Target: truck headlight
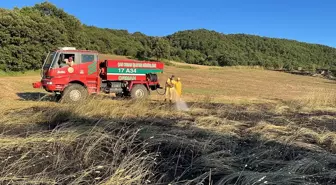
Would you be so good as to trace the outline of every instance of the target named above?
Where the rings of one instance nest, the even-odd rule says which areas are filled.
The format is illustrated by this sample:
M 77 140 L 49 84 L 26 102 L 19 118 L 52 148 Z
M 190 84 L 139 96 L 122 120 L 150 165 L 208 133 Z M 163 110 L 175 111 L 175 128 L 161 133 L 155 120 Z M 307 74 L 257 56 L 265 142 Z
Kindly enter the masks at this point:
M 54 83 L 50 82 L 46 82 L 47 85 L 52 85 Z

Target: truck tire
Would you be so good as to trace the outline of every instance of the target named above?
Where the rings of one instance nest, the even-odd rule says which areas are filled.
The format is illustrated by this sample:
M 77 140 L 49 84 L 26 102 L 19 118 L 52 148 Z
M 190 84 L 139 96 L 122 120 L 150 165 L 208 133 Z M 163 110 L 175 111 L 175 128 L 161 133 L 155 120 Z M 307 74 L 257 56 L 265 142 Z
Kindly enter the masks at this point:
M 143 85 L 137 84 L 138 85 L 134 85 L 130 93 L 131 94 L 131 98 L 134 99 L 144 99 L 148 97 L 149 93 L 147 88 Z
M 61 103 L 73 103 L 80 102 L 86 99 L 88 95 L 88 92 L 86 88 L 79 84 L 72 84 L 68 86 L 67 86 L 64 91 L 62 95 Z

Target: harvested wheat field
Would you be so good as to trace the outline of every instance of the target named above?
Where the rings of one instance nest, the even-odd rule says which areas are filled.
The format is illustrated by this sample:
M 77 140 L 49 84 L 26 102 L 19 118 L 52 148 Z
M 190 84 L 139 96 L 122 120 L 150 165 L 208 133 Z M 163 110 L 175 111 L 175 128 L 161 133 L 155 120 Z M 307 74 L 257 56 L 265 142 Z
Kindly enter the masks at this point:
M 162 82 L 171 74 L 181 77 L 184 87 L 183 97 L 190 108 L 189 112 L 177 111 L 174 105 L 165 104 L 162 97 L 153 92 L 150 100 L 139 102 L 127 100 L 116 100 L 107 96 L 92 96 L 85 102 L 75 105 L 55 103 L 43 90 L 34 90 L 30 84 L 39 79 L 38 73 L 29 75 L 9 77 L 0 77 L 1 93 L 0 116 L 0 184 L 111 184 L 115 185 L 140 184 L 228 184 L 242 185 L 275 184 L 283 185 L 290 184 L 336 184 L 336 86 L 335 81 L 276 72 L 260 69 L 231 67 L 219 68 L 172 63 L 160 77 Z

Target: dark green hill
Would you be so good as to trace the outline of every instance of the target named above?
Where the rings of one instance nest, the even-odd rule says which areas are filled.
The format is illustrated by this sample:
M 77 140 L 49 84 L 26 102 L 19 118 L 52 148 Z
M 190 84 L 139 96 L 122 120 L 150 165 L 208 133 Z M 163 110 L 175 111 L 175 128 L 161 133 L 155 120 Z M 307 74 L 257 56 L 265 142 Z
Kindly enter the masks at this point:
M 270 38 L 241 34 L 236 34 L 226 35 L 218 33 L 214 31 L 202 30 L 191 30 L 178 32 L 168 37 L 172 46 L 176 49 L 173 55 L 178 57 L 182 60 L 192 63 L 205 64 L 210 64 L 223 66 L 242 65 L 258 65 L 273 68 L 284 68 L 291 69 L 294 67 L 302 67 L 308 69 L 319 67 L 335 67 L 336 63 L 336 49 L 330 47 L 314 44 L 308 44 L 291 40 Z
M 108 53 L 131 56 L 141 59 L 152 58 L 163 58 L 197 64 L 208 65 L 230 66 L 237 65 L 257 65 L 275 69 L 293 69 L 299 67 L 310 70 L 317 68 L 336 68 L 336 49 L 330 47 L 314 44 L 309 44 L 291 40 L 270 38 L 241 34 L 233 34 L 227 35 L 205 29 L 181 31 L 165 37 L 150 37 L 138 32 L 132 34 L 125 30 L 104 29 L 91 26 L 83 25 L 79 20 L 60 9 L 49 3 L 45 2 L 31 7 L 25 7 L 21 9 L 16 8 L 12 10 L 0 9 L 0 70 L 11 71 L 21 71 L 40 68 L 44 56 L 50 49 L 61 46 L 73 46 L 83 49 L 90 49 L 97 50 L 102 53 Z

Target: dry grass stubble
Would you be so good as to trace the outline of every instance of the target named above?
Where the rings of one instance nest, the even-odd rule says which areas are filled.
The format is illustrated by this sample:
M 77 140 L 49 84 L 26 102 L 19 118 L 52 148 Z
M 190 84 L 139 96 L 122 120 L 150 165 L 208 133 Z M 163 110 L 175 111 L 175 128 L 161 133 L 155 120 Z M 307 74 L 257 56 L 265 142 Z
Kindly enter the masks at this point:
M 170 73 L 182 77 L 185 91 L 184 98 L 192 109 L 188 112 L 178 112 L 174 107 L 155 101 L 136 102 L 125 100 L 116 101 L 104 96 L 95 96 L 83 103 L 74 105 L 57 103 L 48 101 L 38 101 L 43 95 L 40 90 L 33 90 L 30 85 L 32 81 L 38 80 L 38 76 L 5 77 L 0 79 L 1 90 L 0 119 L 0 161 L 1 165 L 0 178 L 2 184 L 136 184 L 200 184 L 336 184 L 335 148 L 336 138 L 335 86 L 327 80 L 285 74 L 257 69 L 220 68 L 212 71 L 207 67 L 180 67 L 168 66 L 166 71 L 159 79 L 164 80 Z M 163 97 L 151 96 L 159 101 Z
M 279 111 L 279 105 L 235 105 L 212 103 L 208 98 L 198 103 L 190 104 L 191 112 L 178 112 L 174 108 L 158 102 L 152 101 L 135 102 L 126 100 L 122 101 L 109 100 L 102 97 L 94 97 L 86 102 L 74 105 L 64 105 L 51 102 L 23 102 L 11 105 L 10 101 L 3 108 L 1 123 L 7 125 L 0 136 L 0 156 L 4 168 L 1 173 L 1 182 L 13 184 L 23 182 L 49 184 L 59 183 L 74 184 L 184 184 L 200 182 L 207 183 L 211 181 L 218 184 L 260 184 L 266 182 L 276 184 L 303 184 L 315 182 L 323 182 L 334 183 L 336 177 L 332 175 L 336 169 L 334 165 L 335 130 L 326 127 L 323 132 L 307 127 L 306 120 L 325 122 L 333 118 L 324 115 L 335 113 L 329 111 L 319 116 L 313 112 L 300 118 L 295 117 L 297 109 L 291 108 Z M 31 127 L 25 135 L 15 133 L 11 127 L 22 121 L 26 122 L 21 127 Z M 325 169 L 321 173 L 316 170 L 321 168 Z

